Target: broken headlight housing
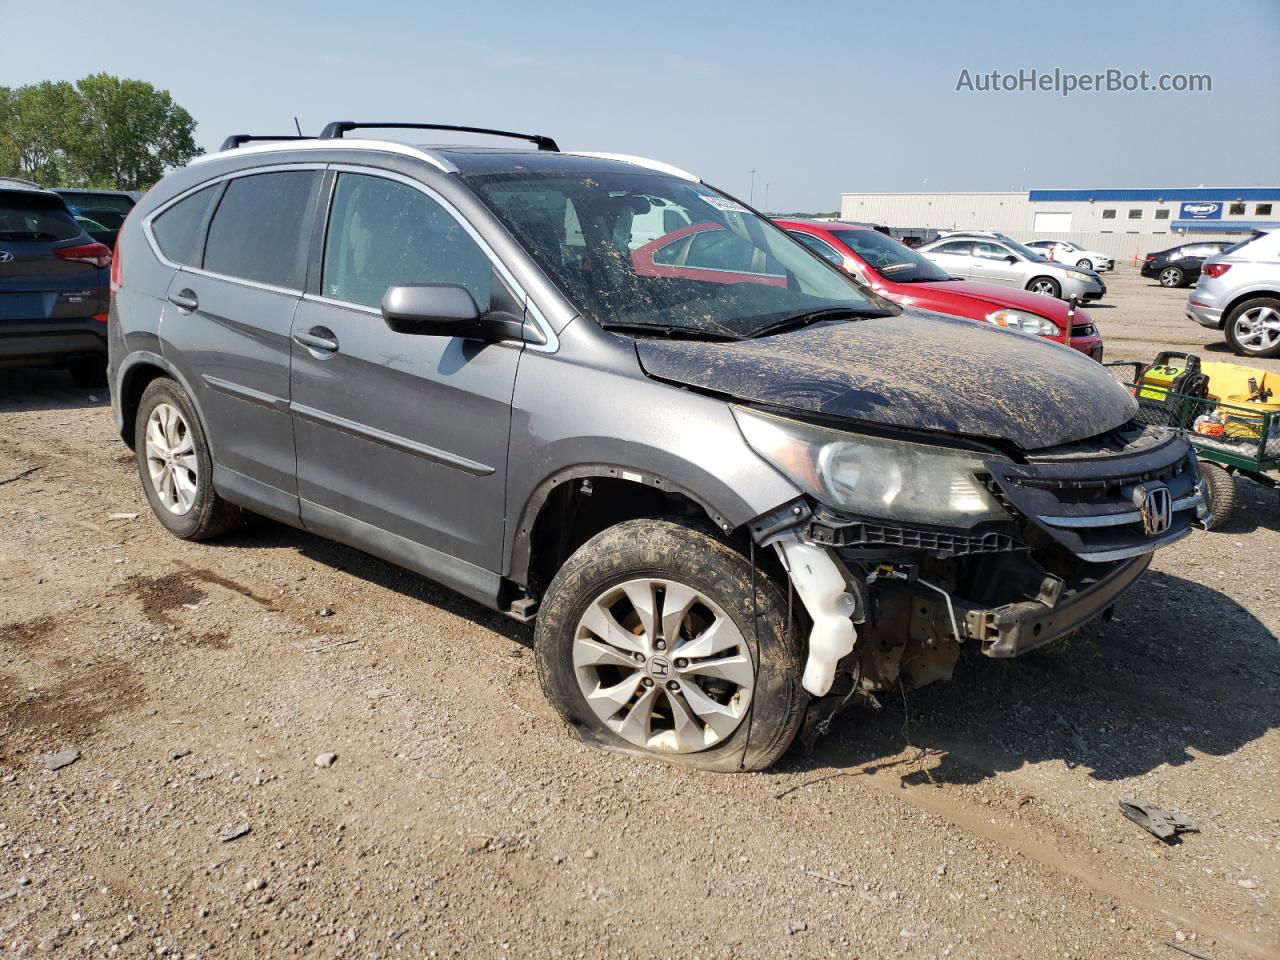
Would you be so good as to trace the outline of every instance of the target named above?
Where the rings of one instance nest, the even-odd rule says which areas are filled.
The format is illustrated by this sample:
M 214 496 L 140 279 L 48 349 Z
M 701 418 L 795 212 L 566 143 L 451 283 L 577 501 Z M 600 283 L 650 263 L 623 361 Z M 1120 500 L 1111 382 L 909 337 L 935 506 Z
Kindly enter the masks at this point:
M 985 322 L 996 326 L 1018 330 L 1025 333 L 1043 336 L 1057 336 L 1061 334 L 1061 329 L 1051 321 L 1045 318 L 1026 311 L 1004 308 L 986 314 Z
M 966 529 L 984 521 L 1009 520 L 1009 514 L 976 476 L 988 471 L 983 459 L 972 452 L 842 432 L 736 406 L 731 409 L 749 446 L 818 501 L 839 510 L 873 518 Z

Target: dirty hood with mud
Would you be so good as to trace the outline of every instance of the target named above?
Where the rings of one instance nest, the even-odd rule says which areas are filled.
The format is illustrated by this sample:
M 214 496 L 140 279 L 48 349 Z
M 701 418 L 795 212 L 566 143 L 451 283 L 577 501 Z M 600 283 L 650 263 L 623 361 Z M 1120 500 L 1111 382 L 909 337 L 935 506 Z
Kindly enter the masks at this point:
M 1104 367 L 1075 350 L 1020 333 L 927 311 L 909 310 L 897 316 L 821 323 L 781 334 L 734 342 L 641 339 L 636 345 L 642 367 L 651 377 L 749 400 L 868 423 L 1010 441 L 1029 451 L 1091 437 L 1127 422 L 1136 412 L 1135 401 Z

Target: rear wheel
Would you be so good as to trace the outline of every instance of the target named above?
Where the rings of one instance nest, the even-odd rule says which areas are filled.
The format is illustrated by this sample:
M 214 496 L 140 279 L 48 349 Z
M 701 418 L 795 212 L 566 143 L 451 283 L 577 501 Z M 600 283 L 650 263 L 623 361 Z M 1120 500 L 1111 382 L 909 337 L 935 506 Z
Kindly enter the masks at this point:
M 1035 278 L 1025 287 L 1029 292 L 1058 298 L 1061 294 L 1061 286 L 1054 278 L 1041 276 Z
M 1221 466 L 1212 462 L 1200 460 L 1199 467 L 1201 474 L 1206 483 L 1212 518 L 1205 528 L 1209 530 L 1223 530 L 1228 528 L 1236 508 L 1237 497 L 1236 478 Z
M 212 487 L 212 463 L 208 443 L 190 400 L 177 381 L 162 376 L 148 384 L 140 400 L 135 422 L 135 454 L 143 487 L 153 511 L 160 523 L 181 539 L 204 540 L 224 533 L 241 523 L 241 509 L 222 499 Z
M 77 357 L 67 362 L 67 370 L 77 386 L 84 387 L 98 387 L 107 385 L 106 359 L 101 357 Z
M 584 739 L 611 749 L 717 771 L 767 768 L 788 748 L 800 725 L 808 698 L 801 685 L 801 643 L 787 621 L 786 597 L 762 571 L 753 572 L 746 558 L 710 534 L 675 520 L 634 520 L 612 527 L 587 542 L 566 562 L 551 583 L 538 614 L 535 641 L 539 676 L 547 699 Z
M 1269 297 L 1260 297 L 1245 301 L 1233 309 L 1224 322 L 1227 342 L 1236 353 L 1259 358 L 1272 358 L 1280 356 L 1280 301 Z

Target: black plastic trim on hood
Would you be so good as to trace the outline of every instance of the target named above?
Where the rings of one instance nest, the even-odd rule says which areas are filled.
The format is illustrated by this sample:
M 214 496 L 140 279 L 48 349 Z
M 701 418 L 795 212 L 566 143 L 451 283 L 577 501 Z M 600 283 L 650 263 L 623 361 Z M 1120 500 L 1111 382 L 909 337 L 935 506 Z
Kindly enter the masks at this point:
M 666 381 L 791 410 L 902 429 L 931 431 L 1008 442 L 1027 452 L 1054 447 L 1103 434 L 1128 422 L 1136 413 L 1136 402 L 1105 368 L 1071 348 L 966 319 L 912 309 L 897 316 L 822 323 L 773 336 L 735 342 L 636 340 L 637 355 L 647 375 Z

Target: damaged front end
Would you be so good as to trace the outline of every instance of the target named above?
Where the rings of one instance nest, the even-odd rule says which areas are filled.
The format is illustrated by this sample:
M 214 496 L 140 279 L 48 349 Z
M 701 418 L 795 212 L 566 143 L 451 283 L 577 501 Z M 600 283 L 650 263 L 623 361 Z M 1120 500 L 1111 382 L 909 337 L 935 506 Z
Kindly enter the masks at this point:
M 1150 565 L 1152 551 L 1184 536 L 1208 512 L 1195 459 L 1187 442 L 1172 432 L 1131 424 L 1090 440 L 1014 457 L 983 447 L 934 448 L 911 441 L 855 436 L 834 429 L 740 408 L 738 420 L 749 443 L 810 494 L 753 521 L 752 532 L 757 544 L 774 546 L 813 624 L 803 686 L 826 705 L 826 718 L 854 699 L 874 702 L 876 694 L 906 684 L 917 686 L 948 678 L 965 643 L 996 659 L 1017 656 L 1066 635 L 1110 609 Z

